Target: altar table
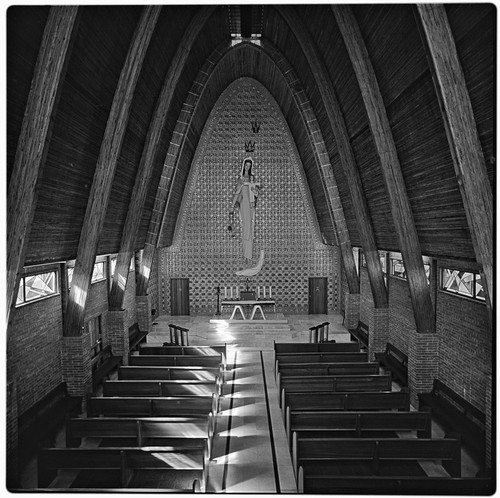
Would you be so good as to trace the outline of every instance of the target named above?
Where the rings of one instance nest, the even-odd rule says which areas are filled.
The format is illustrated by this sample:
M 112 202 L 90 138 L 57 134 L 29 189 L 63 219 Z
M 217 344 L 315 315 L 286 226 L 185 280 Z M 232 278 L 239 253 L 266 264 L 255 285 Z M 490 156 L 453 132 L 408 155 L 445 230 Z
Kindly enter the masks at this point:
M 269 305 L 274 307 L 274 313 L 276 310 L 275 305 L 275 301 L 270 299 L 265 299 L 261 300 L 223 300 L 221 303 L 221 309 L 225 306 L 233 306 L 233 310 L 230 319 L 231 320 L 233 319 L 237 311 L 239 311 L 244 321 L 247 319 L 243 310 L 243 306 L 252 306 L 252 310 L 251 315 L 249 319 L 253 320 L 257 311 L 260 311 L 263 319 L 266 320 L 264 313 L 261 306 Z

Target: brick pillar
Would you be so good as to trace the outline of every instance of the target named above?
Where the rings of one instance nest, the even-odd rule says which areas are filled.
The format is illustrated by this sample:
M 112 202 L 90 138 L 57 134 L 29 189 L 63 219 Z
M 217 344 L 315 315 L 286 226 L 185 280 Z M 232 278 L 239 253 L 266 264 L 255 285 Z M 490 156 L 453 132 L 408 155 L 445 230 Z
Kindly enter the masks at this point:
M 487 374 L 486 379 L 486 408 L 485 412 L 486 416 L 486 467 L 492 470 L 492 440 L 494 433 L 492 430 L 492 420 L 494 420 L 492 414 L 492 376 Z
M 18 414 L 17 391 L 17 382 L 13 380 L 7 382 L 6 391 L 7 410 L 6 417 L 6 441 L 7 451 L 6 456 L 7 476 L 7 488 L 20 488 L 19 477 L 19 463 L 18 440 Z
M 136 296 L 136 309 L 138 324 L 140 330 L 150 332 L 152 328 L 151 299 L 152 298 L 148 295 L 144 296 Z
M 369 361 L 374 361 L 375 357 L 375 352 L 381 352 L 385 351 L 386 343 L 389 342 L 389 308 L 377 308 L 371 307 L 369 310 L 369 315 L 368 326 L 369 328 L 368 341 Z
M 67 386 L 68 394 L 72 396 L 82 396 L 82 409 L 86 411 L 86 394 L 92 392 L 91 350 L 90 345 L 90 335 L 84 331 L 81 336 L 71 337 L 62 336 L 62 367 L 63 379 Z
M 129 336 L 126 318 L 126 310 L 118 310 L 116 311 L 108 311 L 107 316 L 107 336 L 109 343 L 111 346 L 113 355 L 118 356 L 122 356 L 124 366 L 128 365 L 129 347 Z
M 418 401 L 417 394 L 421 392 L 427 392 L 431 391 L 434 379 L 438 378 L 439 370 L 439 338 L 437 334 L 412 333 L 410 336 L 408 356 L 408 386 L 410 390 L 410 401 L 413 406 L 418 408 Z
M 344 297 L 345 299 L 345 315 L 344 326 L 348 329 L 356 329 L 358 325 L 359 320 L 360 300 L 360 294 L 352 294 L 346 293 Z

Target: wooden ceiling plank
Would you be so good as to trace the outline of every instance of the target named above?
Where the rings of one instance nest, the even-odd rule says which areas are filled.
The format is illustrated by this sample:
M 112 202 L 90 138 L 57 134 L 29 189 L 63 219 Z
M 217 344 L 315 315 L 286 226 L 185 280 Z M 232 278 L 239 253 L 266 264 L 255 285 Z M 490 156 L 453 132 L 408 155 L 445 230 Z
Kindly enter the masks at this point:
M 394 140 L 376 76 L 359 27 L 350 6 L 346 5 L 331 5 L 358 82 L 368 118 L 371 131 L 391 205 L 391 210 L 401 252 L 406 270 L 417 332 L 422 333 L 435 333 L 435 314 L 427 278 L 425 274 L 419 240 Z
M 346 177 L 348 186 L 351 195 L 353 209 L 358 227 L 360 240 L 365 257 L 375 308 L 386 308 L 388 304 L 388 298 L 381 265 L 376 245 L 375 236 L 361 179 L 344 118 L 324 61 L 319 53 L 317 46 L 309 32 L 300 18 L 291 7 L 275 6 L 284 18 L 297 39 L 311 68 L 317 86 L 321 95 L 323 102 L 335 139 L 343 171 Z
M 115 93 L 102 142 L 80 237 L 72 282 L 65 315 L 64 336 L 76 336 L 81 335 L 84 324 L 85 308 L 100 235 L 104 223 L 113 182 L 114 175 L 130 114 L 131 105 L 136 85 L 149 44 L 158 16 L 158 9 L 146 5 L 136 29 L 125 61 Z
M 419 26 L 425 44 L 438 99 L 439 100 L 447 137 L 466 214 L 476 258 L 482 268 L 490 314 L 494 302 L 493 295 L 493 194 L 488 178 L 486 165 L 469 94 L 453 36 L 444 6 L 439 4 L 418 4 L 417 9 L 420 21 Z
M 159 144 L 159 135 L 163 128 L 174 94 L 175 89 L 178 83 L 194 43 L 201 30 L 215 9 L 215 6 L 204 6 L 197 13 L 190 23 L 169 67 L 161 93 L 158 101 L 153 123 L 150 128 L 154 133 L 155 138 L 147 139 L 145 149 L 149 156 L 145 161 L 152 162 L 156 149 Z M 165 159 L 161 179 L 162 188 L 158 188 L 147 235 L 141 263 L 138 269 L 138 276 L 136 288 L 136 295 L 146 295 L 155 251 L 161 231 L 162 220 L 166 211 L 168 192 L 170 188 L 173 172 L 178 158 L 179 144 L 171 142 Z M 184 140 L 184 133 L 181 139 Z
M 39 186 L 50 141 L 52 128 L 52 118 L 57 108 L 58 99 L 64 79 L 73 31 L 78 10 L 77 6 L 51 6 L 34 72 L 16 152 L 9 188 L 7 210 L 8 223 L 7 238 L 7 321 L 9 317 L 11 308 L 15 305 L 17 293 L 25 259 L 31 224 L 33 220 L 37 202 Z

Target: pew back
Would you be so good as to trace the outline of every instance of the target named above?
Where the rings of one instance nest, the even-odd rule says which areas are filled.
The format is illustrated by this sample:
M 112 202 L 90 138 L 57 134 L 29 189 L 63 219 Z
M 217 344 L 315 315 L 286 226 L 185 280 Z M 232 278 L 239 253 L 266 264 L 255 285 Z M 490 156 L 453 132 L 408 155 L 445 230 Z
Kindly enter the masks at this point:
M 281 363 L 317 363 L 321 362 L 326 363 L 336 363 L 345 362 L 349 363 L 356 362 L 368 362 L 368 354 L 365 352 L 361 352 L 323 352 L 315 353 L 317 352 L 293 353 L 275 353 L 275 360 Z
M 360 348 L 358 343 L 354 342 L 326 343 L 278 343 L 274 342 L 274 353 L 299 353 L 338 352 L 359 352 Z
M 283 376 L 326 375 L 349 375 L 372 374 L 370 375 L 379 374 L 380 369 L 378 362 L 365 362 L 343 363 L 281 363 L 277 360 L 276 365 L 276 376 L 279 372 L 283 378 Z
M 210 396 L 214 393 L 220 397 L 222 387 L 218 378 L 214 381 L 208 381 L 186 380 L 182 381 L 176 380 L 162 380 L 158 381 L 152 380 L 108 380 L 103 382 L 103 396 L 138 396 L 157 397 L 180 396 L 190 396 L 197 395 Z
M 221 367 L 217 367 L 181 366 L 174 367 L 158 366 L 121 366 L 118 370 L 118 380 L 188 380 L 211 381 L 215 381 L 215 379 L 223 374 Z

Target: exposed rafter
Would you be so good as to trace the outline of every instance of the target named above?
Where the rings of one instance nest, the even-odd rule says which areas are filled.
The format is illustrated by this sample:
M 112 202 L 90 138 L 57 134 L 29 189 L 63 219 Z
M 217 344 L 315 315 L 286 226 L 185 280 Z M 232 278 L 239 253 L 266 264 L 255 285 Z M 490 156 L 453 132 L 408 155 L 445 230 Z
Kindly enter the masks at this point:
M 358 169 L 342 113 L 324 62 L 312 37 L 300 18 L 291 7 L 281 6 L 276 6 L 298 40 L 310 66 L 323 101 L 324 106 L 334 134 L 341 165 L 346 178 L 353 203 L 353 207 L 363 250 L 367 264 L 367 268 L 375 307 L 387 307 L 388 303 L 387 294 L 373 229 Z
M 7 212 L 8 220 L 7 247 L 7 321 L 10 315 L 10 309 L 14 306 L 27 248 L 27 242 L 36 207 L 39 185 L 50 140 L 53 119 L 65 74 L 70 44 L 77 14 L 77 6 L 53 6 L 50 10 L 36 64 L 15 157 L 13 172 L 9 186 Z
M 407 275 L 417 332 L 422 333 L 430 333 L 435 332 L 434 310 L 423 262 L 419 239 L 416 229 L 394 140 L 376 75 L 358 25 L 350 6 L 346 5 L 333 5 L 332 8 L 350 58 L 361 92 L 385 183 L 390 200 L 391 210 Z
M 100 235 L 104 223 L 116 166 L 128 123 L 133 95 L 151 37 L 159 15 L 159 8 L 146 5 L 138 24 L 125 61 L 115 93 L 100 151 L 80 238 L 71 287 L 66 312 L 64 327 L 64 335 L 69 336 L 76 336 L 81 335 L 84 323 L 85 308 Z

